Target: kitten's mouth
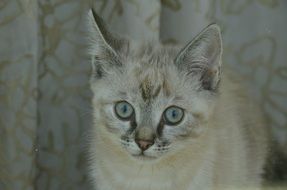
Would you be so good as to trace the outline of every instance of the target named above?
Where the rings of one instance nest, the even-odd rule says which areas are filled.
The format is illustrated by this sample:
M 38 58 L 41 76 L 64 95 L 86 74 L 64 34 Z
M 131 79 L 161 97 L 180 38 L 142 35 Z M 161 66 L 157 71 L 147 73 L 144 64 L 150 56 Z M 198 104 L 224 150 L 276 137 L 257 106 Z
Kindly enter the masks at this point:
M 152 160 L 156 159 L 156 157 L 143 154 L 145 153 L 143 152 L 137 155 L 132 155 L 133 157 L 138 159 L 141 160 Z

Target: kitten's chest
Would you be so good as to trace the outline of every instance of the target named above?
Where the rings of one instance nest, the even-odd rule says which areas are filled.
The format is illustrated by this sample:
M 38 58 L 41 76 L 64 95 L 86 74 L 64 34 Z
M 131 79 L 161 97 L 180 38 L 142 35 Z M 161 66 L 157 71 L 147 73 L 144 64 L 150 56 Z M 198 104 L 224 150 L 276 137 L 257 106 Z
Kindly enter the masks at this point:
M 158 190 L 171 190 L 178 189 L 195 190 L 202 189 L 211 190 L 211 176 L 207 175 L 212 173 L 209 169 L 204 167 L 200 169 L 198 175 L 195 175 L 193 179 L 188 177 L 188 172 L 181 172 L 176 170 L 170 171 L 160 170 L 156 168 L 130 168 L 130 172 L 125 172 L 122 170 L 115 170 L 108 172 L 103 171 L 99 171 L 98 176 L 98 189 L 100 190 L 104 189 L 105 190 L 109 189 L 112 190 L 130 190 L 128 189 L 145 190 L 149 189 Z
M 127 190 L 131 189 L 144 190 L 150 189 L 163 190 L 174 190 L 176 186 L 176 181 L 174 177 L 173 176 L 174 174 L 166 172 L 161 172 L 156 169 L 134 168 L 130 168 L 131 171 L 126 173 L 127 172 L 119 171 L 119 170 L 109 173 L 109 176 L 107 176 L 107 173 L 103 171 L 98 171 L 98 180 L 96 180 L 102 184 L 98 184 L 100 188 L 98 189 L 108 189 Z

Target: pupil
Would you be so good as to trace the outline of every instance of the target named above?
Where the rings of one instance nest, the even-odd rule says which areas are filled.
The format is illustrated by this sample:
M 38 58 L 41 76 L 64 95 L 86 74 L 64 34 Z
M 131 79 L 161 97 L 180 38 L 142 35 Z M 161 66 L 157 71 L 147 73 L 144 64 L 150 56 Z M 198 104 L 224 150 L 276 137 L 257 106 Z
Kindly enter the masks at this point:
M 172 117 L 174 117 L 174 119 L 177 115 L 177 114 L 176 110 L 173 110 L 172 113 Z
M 125 114 L 127 111 L 127 107 L 128 106 L 124 105 L 122 110 Z

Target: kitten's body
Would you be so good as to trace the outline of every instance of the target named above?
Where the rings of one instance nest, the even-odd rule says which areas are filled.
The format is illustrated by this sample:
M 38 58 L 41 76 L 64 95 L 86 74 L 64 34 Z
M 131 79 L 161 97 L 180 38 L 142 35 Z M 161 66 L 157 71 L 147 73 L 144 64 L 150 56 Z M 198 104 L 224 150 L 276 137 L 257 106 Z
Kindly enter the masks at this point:
M 222 90 L 215 108 L 216 112 L 214 114 L 206 124 L 210 126 L 196 143 L 192 144 L 176 154 L 165 158 L 158 162 L 152 163 L 146 162 L 146 163 L 131 159 L 122 148 L 108 139 L 97 134 L 109 135 L 106 131 L 97 132 L 105 127 L 98 125 L 94 132 L 95 137 L 92 143 L 92 151 L 94 155 L 92 176 L 96 179 L 96 183 L 99 189 L 120 189 L 124 190 L 131 189 L 143 190 L 150 189 L 162 190 L 187 189 L 191 190 L 206 189 L 215 189 L 210 187 L 218 187 L 217 189 L 224 189 L 222 186 L 228 189 L 243 187 L 258 187 L 261 181 L 261 175 L 267 149 L 267 134 L 259 111 L 253 107 L 249 100 L 247 99 L 242 90 L 234 80 L 227 76 L 222 81 Z
M 195 67 L 190 68 L 184 65 L 174 66 L 174 60 L 178 60 L 176 55 L 180 52 L 179 56 L 189 53 L 189 46 L 182 51 L 176 48 L 166 47 L 157 44 L 134 46 L 130 44 L 117 52 L 123 65 L 112 66 L 112 68 L 101 67 L 96 71 L 91 83 L 94 94 L 93 100 L 95 125 L 92 130 L 90 144 L 91 176 L 98 190 L 127 190 L 131 189 L 144 190 L 150 189 L 157 190 L 179 190 L 240 189 L 244 187 L 254 189 L 260 189 L 261 177 L 267 152 L 268 136 L 266 127 L 259 110 L 249 101 L 235 76 L 224 67 L 222 76 L 220 76 L 220 65 L 221 59 L 212 54 L 212 60 L 218 63 L 218 69 L 214 67 L 206 72 L 200 72 L 194 70 L 186 75 L 182 73 Z M 161 110 L 171 103 L 181 105 L 186 111 L 186 115 L 182 125 L 170 127 L 166 125 L 163 130 L 163 136 L 170 141 L 167 153 L 154 150 L 154 146 L 160 149 L 158 145 L 154 145 L 145 152 L 153 157 L 145 156 L 134 156 L 136 144 L 130 141 L 134 138 L 133 131 L 127 135 L 123 130 L 127 125 L 116 120 L 110 105 L 118 99 L 123 99 L 133 104 L 138 115 L 136 119 L 139 130 L 150 120 L 148 125 L 156 131 L 161 115 L 153 110 Z M 196 53 L 180 57 L 179 61 L 184 61 L 201 53 L 196 52 L 197 46 L 191 48 Z M 120 139 L 124 135 L 128 136 L 129 147 L 125 147 Z M 96 56 L 97 60 L 108 59 L 101 50 Z M 150 111 L 152 119 L 142 116 Z M 204 34 L 213 35 L 211 31 L 204 31 Z M 200 51 L 210 53 L 201 46 Z M 196 69 L 206 69 L 206 67 L 196 67 Z M 197 38 L 193 44 L 199 43 Z M 146 85 L 148 90 L 141 87 Z M 100 43 L 98 37 L 95 42 Z M 118 72 L 118 67 L 123 69 Z M 118 89 L 121 93 L 117 96 Z M 93 51 L 99 51 L 96 47 Z M 105 64 L 111 64 L 112 60 Z M 102 39 L 106 36 L 101 34 Z M 200 57 L 200 61 L 205 60 Z M 160 136 L 157 132 L 155 136 Z

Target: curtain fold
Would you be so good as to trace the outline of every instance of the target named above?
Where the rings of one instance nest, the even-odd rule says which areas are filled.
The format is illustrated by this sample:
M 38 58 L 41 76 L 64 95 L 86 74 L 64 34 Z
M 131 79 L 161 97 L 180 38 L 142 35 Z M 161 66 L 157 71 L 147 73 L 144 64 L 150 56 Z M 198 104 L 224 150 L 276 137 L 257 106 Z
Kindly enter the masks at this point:
M 40 13 L 38 17 L 39 27 L 39 39 L 41 46 L 41 54 L 39 60 L 38 71 L 37 75 L 39 96 L 37 104 L 38 112 L 37 140 L 36 145 L 38 150 L 37 155 L 37 173 L 35 177 L 35 189 L 43 190 L 54 189 L 88 189 L 84 168 L 84 148 L 82 144 L 84 141 L 84 133 L 90 126 L 90 115 L 91 109 L 89 104 L 90 100 L 90 95 L 88 82 L 89 78 L 90 63 L 85 55 L 84 36 L 84 19 L 88 1 L 80 1 L 76 0 L 66 1 L 57 1 L 53 2 L 44 0 L 38 1 Z
M 0 140 L 2 144 L 2 148 L 0 155 L 5 161 L 1 163 L 0 181 L 3 183 L 1 189 L 33 189 L 34 183 L 34 176 L 36 167 L 35 160 L 35 150 L 34 146 L 36 137 L 37 123 L 37 68 L 38 64 L 37 60 L 38 56 L 37 13 L 37 3 L 32 0 L 29 4 L 19 1 L 1 1 L 0 6 L 0 88 Z
M 287 19 L 286 11 L 287 2 L 282 0 L 248 0 L 244 1 L 194 0 L 149 0 L 145 1 L 135 0 L 27 0 L 0 0 L 0 189 L 15 190 L 37 189 L 42 190 L 70 190 L 91 189 L 88 182 L 85 153 L 85 133 L 91 126 L 91 94 L 89 87 L 90 63 L 86 53 L 87 45 L 85 25 L 86 15 L 89 8 L 93 7 L 104 20 L 113 32 L 137 40 L 151 40 L 160 41 L 166 44 L 183 44 L 189 41 L 208 24 L 215 22 L 221 26 L 223 35 L 224 49 L 224 66 L 231 67 L 244 77 L 251 93 L 260 104 L 270 120 L 275 135 L 280 141 L 282 146 L 287 145 L 287 89 L 286 85 L 287 75 L 287 59 L 286 55 L 287 43 L 285 34 Z

